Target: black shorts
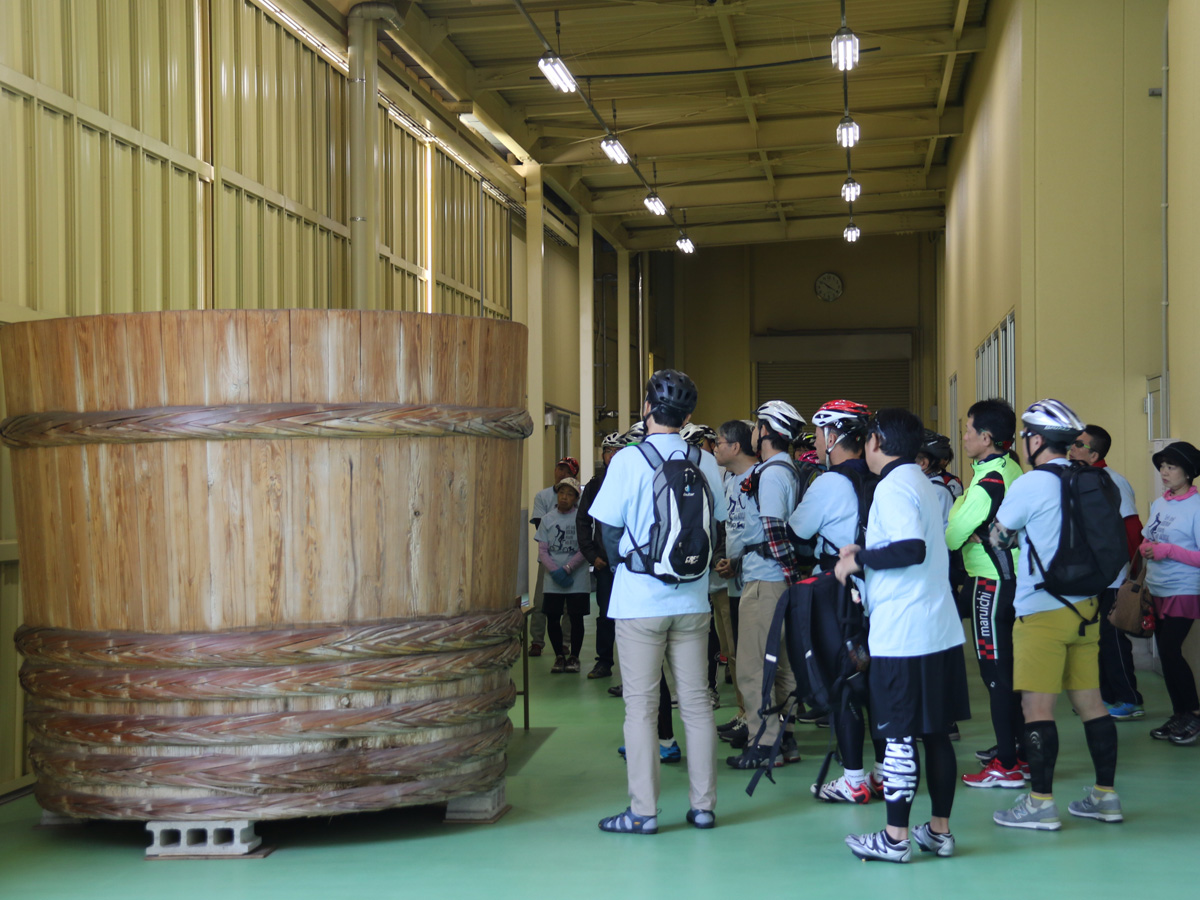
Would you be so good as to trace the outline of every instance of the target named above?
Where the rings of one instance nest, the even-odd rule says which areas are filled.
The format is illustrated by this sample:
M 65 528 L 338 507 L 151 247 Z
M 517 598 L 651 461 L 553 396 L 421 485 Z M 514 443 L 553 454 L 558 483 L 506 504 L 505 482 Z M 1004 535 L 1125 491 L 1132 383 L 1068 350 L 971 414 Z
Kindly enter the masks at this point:
M 949 733 L 955 723 L 971 718 L 963 647 L 958 646 L 940 652 L 914 657 L 872 657 L 868 673 L 873 737 L 914 737 L 918 735 Z
M 1013 597 L 1015 586 L 1012 582 L 974 576 L 968 583 L 972 600 L 972 619 L 977 659 L 1012 662 L 1012 636 L 1015 617 L 1013 606 Z
M 564 611 L 570 616 L 586 616 L 590 614 L 590 594 L 581 592 L 575 593 L 560 593 L 544 592 L 543 597 L 543 612 L 548 616 L 561 616 Z

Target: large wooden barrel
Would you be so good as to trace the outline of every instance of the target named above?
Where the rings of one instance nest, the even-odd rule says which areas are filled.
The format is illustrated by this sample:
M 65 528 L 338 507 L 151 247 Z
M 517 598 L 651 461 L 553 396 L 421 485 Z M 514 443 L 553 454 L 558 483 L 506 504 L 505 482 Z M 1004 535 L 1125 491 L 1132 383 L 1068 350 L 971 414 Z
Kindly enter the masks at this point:
M 1 433 L 12 454 L 25 624 L 18 633 L 39 802 L 47 809 L 80 817 L 131 819 L 262 819 L 331 814 L 435 802 L 489 790 L 503 777 L 520 617 L 514 601 L 521 439 L 532 431 L 524 400 L 526 332 L 521 325 L 475 318 L 387 312 L 287 310 L 170 312 L 57 319 L 0 328 L 7 414 Z

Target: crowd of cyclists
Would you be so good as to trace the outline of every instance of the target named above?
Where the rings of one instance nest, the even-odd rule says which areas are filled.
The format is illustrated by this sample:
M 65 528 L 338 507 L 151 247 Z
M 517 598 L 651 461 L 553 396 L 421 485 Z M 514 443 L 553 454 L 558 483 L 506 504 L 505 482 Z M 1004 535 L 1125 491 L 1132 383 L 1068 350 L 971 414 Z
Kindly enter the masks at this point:
M 684 820 L 699 829 L 716 826 L 716 747 L 728 742 L 727 767 L 765 771 L 800 760 L 794 728 L 811 723 L 832 728 L 841 772 L 811 785 L 816 799 L 832 803 L 885 802 L 886 823 L 882 831 L 845 837 L 857 858 L 908 863 L 914 848 L 944 858 L 956 850 L 949 822 L 957 786 L 1021 790 L 1013 803 L 993 814 L 999 826 L 1052 832 L 1063 827 L 1052 784 L 1058 751 L 1056 700 L 1065 691 L 1083 729 L 1096 777 L 1066 812 L 1110 824 L 1124 818 L 1116 787 L 1117 723 L 1144 717 L 1129 638 L 1108 621 L 1125 582 L 1144 583 L 1173 713 L 1148 736 L 1184 746 L 1200 739 L 1200 700 L 1182 646 L 1200 610 L 1200 450 L 1178 441 L 1153 454 L 1164 487 L 1143 527 L 1129 482 L 1105 464 L 1112 437 L 1056 399 L 1039 400 L 1019 416 L 1005 400 L 985 399 L 969 408 L 960 441 L 972 473 L 966 486 L 952 471 L 952 442 L 903 409 L 875 409 L 850 399 L 831 399 L 807 417 L 783 400 L 764 402 L 749 420 L 731 419 L 715 429 L 690 421 L 699 395 L 685 373 L 661 369 L 648 381 L 641 420 L 625 433 L 604 436 L 600 470 L 582 487 L 576 460 L 564 457 L 533 510 L 540 564 L 534 602 L 546 616 L 555 673 L 578 673 L 593 572 L 598 611 L 592 679 L 621 677 L 608 691 L 625 701 L 624 745 L 630 801 L 625 811 L 599 822 L 607 832 L 652 834 L 658 831 L 659 764 L 686 761 L 691 801 Z M 995 744 L 976 753 L 981 769 L 960 774 L 953 746 L 960 721 L 970 716 L 964 643 L 970 640 L 986 692 Z M 815 623 L 804 659 L 790 659 L 780 632 L 785 610 L 801 610 Z M 735 716 L 716 725 L 718 660 L 724 660 L 738 702 Z M 909 828 L 922 775 L 931 801 L 928 820 Z M 686 755 L 671 730 L 674 703 L 684 724 Z M 535 621 L 531 655 L 540 655 L 543 641 Z

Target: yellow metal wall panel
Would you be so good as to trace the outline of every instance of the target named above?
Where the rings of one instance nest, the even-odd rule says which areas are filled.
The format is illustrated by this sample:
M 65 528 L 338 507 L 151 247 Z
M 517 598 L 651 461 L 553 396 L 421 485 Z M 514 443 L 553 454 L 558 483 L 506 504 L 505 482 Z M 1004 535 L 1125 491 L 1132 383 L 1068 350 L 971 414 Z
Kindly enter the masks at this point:
M 137 127 L 134 116 L 135 103 L 134 92 L 136 83 L 133 70 L 137 56 L 130 6 L 128 2 L 107 2 L 103 0 L 100 5 L 101 37 L 103 41 L 99 57 L 103 69 L 99 73 L 102 84 L 102 110 L 120 121 Z
M 72 26 L 71 33 L 72 45 L 71 60 L 73 83 L 72 95 L 77 99 L 97 109 L 104 109 L 102 79 L 98 77 L 102 69 L 102 56 L 101 47 L 103 39 L 101 5 L 106 0 L 75 0 L 72 11 Z
M 139 307 L 137 300 L 135 250 L 142 236 L 136 222 L 136 149 L 122 142 L 110 141 L 110 166 L 108 174 L 108 193 L 106 231 L 108 263 L 108 287 L 103 312 L 121 313 L 138 311 Z
M 6 90 L 0 90 L 0 127 L 6 137 L 0 161 L 0 206 L 4 211 L 0 218 L 0 305 L 27 307 L 32 295 L 30 289 L 30 263 L 31 205 L 30 188 L 32 184 L 31 161 L 27 151 L 30 141 L 30 124 L 33 105 L 29 99 Z M 16 17 L 5 16 L 6 24 Z M 14 0 L 2 0 L 11 6 Z
M 200 196 L 198 181 L 194 173 L 172 166 L 168 170 L 168 195 L 165 202 L 164 255 L 167 267 L 162 309 L 180 310 L 196 308 L 198 295 L 197 285 L 199 274 L 199 237 L 196 226 Z
M 29 33 L 26 27 L 29 11 L 29 0 L 0 0 L 0 64 L 27 75 L 33 74 L 27 70 L 27 60 L 26 43 Z
M 56 315 L 69 314 L 71 257 L 70 250 L 70 194 L 71 174 L 69 165 L 71 133 L 69 119 L 46 107 L 40 107 L 37 113 L 35 167 L 37 190 L 37 206 L 34 212 L 36 243 L 36 277 L 32 307 Z
M 76 169 L 77 187 L 75 201 L 75 246 L 74 250 L 76 286 L 73 307 L 74 314 L 97 314 L 104 311 L 103 300 L 108 285 L 105 278 L 105 247 L 109 237 L 104 218 L 103 190 L 107 182 L 105 136 L 97 130 L 81 125 L 76 128 Z
M 69 90 L 65 77 L 64 54 L 66 49 L 64 21 L 64 0 L 41 0 L 33 5 L 32 14 L 27 19 L 27 27 L 31 27 L 34 52 L 34 76 L 39 82 L 64 92 Z

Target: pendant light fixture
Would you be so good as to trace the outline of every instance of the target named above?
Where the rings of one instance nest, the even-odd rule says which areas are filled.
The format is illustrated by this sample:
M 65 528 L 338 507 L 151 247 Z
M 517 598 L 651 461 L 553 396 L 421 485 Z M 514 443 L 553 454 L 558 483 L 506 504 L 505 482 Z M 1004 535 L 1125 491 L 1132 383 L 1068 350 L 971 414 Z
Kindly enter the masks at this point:
M 841 0 L 841 26 L 835 33 L 831 42 L 831 50 L 832 62 L 837 69 L 844 72 L 852 70 L 859 62 L 859 39 L 847 26 L 845 8 L 845 0 Z

